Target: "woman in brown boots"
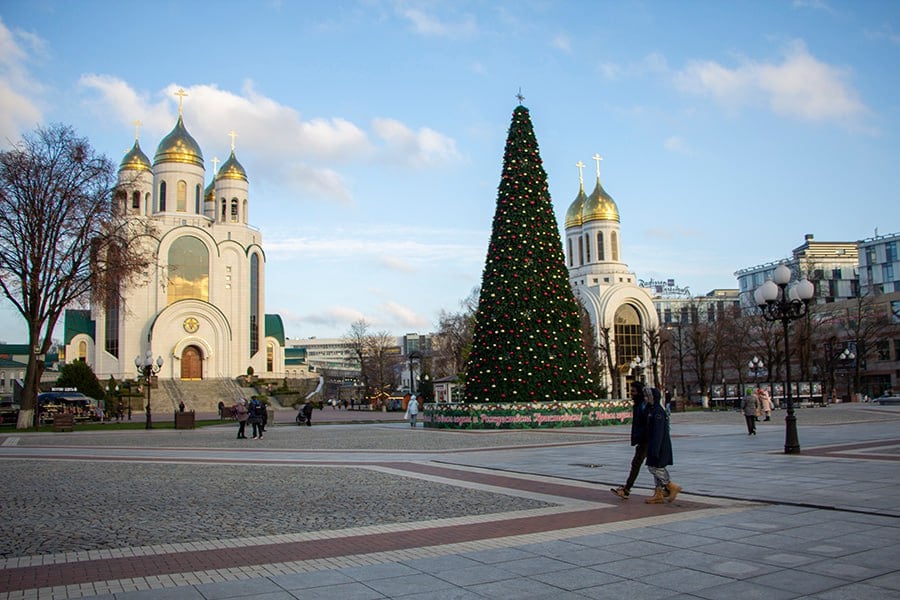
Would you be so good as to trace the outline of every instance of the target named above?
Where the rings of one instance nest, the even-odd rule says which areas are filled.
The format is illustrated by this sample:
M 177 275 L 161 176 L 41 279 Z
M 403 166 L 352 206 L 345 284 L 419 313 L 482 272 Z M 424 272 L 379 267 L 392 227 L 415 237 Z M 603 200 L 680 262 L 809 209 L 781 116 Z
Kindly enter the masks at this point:
M 666 467 L 673 464 L 673 455 L 669 429 L 669 418 L 665 408 L 661 406 L 660 401 L 661 395 L 659 389 L 653 388 L 649 394 L 644 392 L 648 403 L 647 411 L 647 455 L 646 462 L 648 469 L 655 478 L 655 494 L 644 501 L 649 504 L 660 504 L 666 501 L 673 502 L 682 488 L 678 485 L 671 481 Z

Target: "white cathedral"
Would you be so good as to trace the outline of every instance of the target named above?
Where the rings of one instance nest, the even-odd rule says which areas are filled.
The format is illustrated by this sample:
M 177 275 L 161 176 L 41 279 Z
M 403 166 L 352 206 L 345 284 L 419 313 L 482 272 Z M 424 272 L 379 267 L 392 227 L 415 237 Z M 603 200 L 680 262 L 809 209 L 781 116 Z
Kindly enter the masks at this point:
M 584 193 L 583 163 L 578 162 L 580 185 L 579 192 L 567 210 L 565 218 L 565 249 L 570 281 L 575 294 L 587 311 L 595 333 L 595 346 L 607 350 L 610 360 L 603 360 L 601 351 L 602 383 L 627 395 L 626 381 L 641 375 L 650 384 L 654 378 L 648 373 L 638 373 L 631 365 L 639 358 L 640 370 L 654 368 L 651 338 L 659 333 L 659 318 L 652 301 L 651 293 L 638 285 L 636 277 L 622 260 L 619 207 L 602 186 L 600 179 L 600 155 L 593 155 L 597 164 L 595 188 L 589 196 Z
M 121 292 L 121 300 L 106 309 L 94 302 L 90 310 L 67 310 L 65 321 L 65 359 L 87 361 L 102 383 L 111 376 L 121 380 L 136 377 L 135 357 L 162 357 L 159 379 L 198 380 L 235 377 L 247 373 L 250 366 L 258 376 L 279 377 L 284 375 L 284 326 L 279 315 L 265 315 L 265 255 L 260 231 L 249 225 L 249 180 L 235 154 L 233 132 L 230 157 L 214 172 L 208 186 L 202 151 L 184 125 L 181 105 L 174 129 L 159 142 L 152 164 L 140 147 L 137 135 L 132 149 L 120 161 L 115 199 L 119 213 L 129 219 L 150 221 L 153 233 L 143 244 L 152 257 L 150 271 Z

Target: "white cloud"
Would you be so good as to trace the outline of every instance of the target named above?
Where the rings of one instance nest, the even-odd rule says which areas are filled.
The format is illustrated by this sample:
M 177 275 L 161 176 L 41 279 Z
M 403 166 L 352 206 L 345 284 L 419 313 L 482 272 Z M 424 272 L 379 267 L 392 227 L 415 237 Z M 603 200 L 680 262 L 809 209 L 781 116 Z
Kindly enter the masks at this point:
M 415 6 L 407 2 L 398 2 L 395 7 L 396 13 L 401 17 L 409 22 L 414 32 L 420 35 L 432 37 L 448 37 L 455 38 L 471 36 L 477 32 L 477 23 L 471 15 L 463 15 L 455 21 L 440 18 L 428 12 L 420 6 Z M 444 6 L 452 6 L 448 4 Z
M 44 43 L 42 39 L 33 34 L 19 31 L 14 32 L 8 29 L 0 18 L 0 145 L 4 146 L 9 142 L 15 143 L 25 131 L 31 130 L 42 122 L 42 112 L 39 99 L 44 90 L 43 86 L 34 79 L 27 66 L 32 55 L 41 55 L 44 50 Z
M 200 84 L 185 87 L 184 112 L 186 125 L 204 151 L 204 158 L 210 161 L 214 155 L 224 160 L 230 149 L 229 131 L 235 130 L 237 155 L 248 170 L 252 179 L 271 180 L 290 187 L 302 197 L 322 198 L 344 204 L 353 203 L 353 195 L 346 181 L 334 165 L 361 162 L 430 166 L 458 157 L 454 140 L 428 127 L 413 130 L 395 119 L 377 118 L 372 123 L 372 130 L 383 143 L 376 146 L 363 128 L 341 117 L 320 117 L 304 119 L 295 108 L 282 104 L 257 92 L 249 80 L 239 93 L 223 90 L 214 85 Z M 138 117 L 145 124 L 142 135 L 156 140 L 170 131 L 177 113 L 176 91 L 180 88 L 174 82 L 159 92 L 155 101 L 136 90 L 126 81 L 106 75 L 89 74 L 81 77 L 80 85 L 97 96 L 85 103 L 100 113 L 113 116 L 123 124 L 129 124 Z
M 422 127 L 415 131 L 399 121 L 388 118 L 375 118 L 372 123 L 372 128 L 376 135 L 384 141 L 388 156 L 413 165 L 421 166 L 438 165 L 451 160 L 459 159 L 455 141 L 451 138 L 427 127 Z
M 708 95 L 729 110 L 736 111 L 747 105 L 765 105 L 777 115 L 812 121 L 833 121 L 851 122 L 867 114 L 869 109 L 860 101 L 857 93 L 846 81 L 848 74 L 845 70 L 826 64 L 811 56 L 802 42 L 796 42 L 789 46 L 783 61 L 777 64 L 746 60 L 737 68 L 729 68 L 713 61 L 694 61 L 676 75 L 676 83 L 684 91 Z
M 431 325 L 430 319 L 417 313 L 412 309 L 396 301 L 389 300 L 376 307 L 378 314 L 377 318 L 393 325 L 393 330 L 399 330 L 412 331 L 427 330 Z
M 567 53 L 571 53 L 572 51 L 571 41 L 568 35 L 563 34 L 559 34 L 551 40 L 551 47 L 561 50 Z
M 678 136 L 671 136 L 664 140 L 663 145 L 665 149 L 674 152 L 681 154 L 691 154 L 691 151 L 684 139 Z

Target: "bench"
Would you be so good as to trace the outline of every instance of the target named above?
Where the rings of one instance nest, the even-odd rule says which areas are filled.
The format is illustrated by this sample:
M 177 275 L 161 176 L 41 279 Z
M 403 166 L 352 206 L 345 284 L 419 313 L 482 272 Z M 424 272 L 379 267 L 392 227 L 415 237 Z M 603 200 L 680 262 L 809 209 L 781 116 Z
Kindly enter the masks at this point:
M 70 414 L 58 414 L 53 416 L 53 432 L 70 432 L 74 430 L 75 420 L 74 415 Z
M 195 429 L 195 411 L 189 411 L 187 412 L 175 412 L 174 417 L 174 421 L 175 429 Z

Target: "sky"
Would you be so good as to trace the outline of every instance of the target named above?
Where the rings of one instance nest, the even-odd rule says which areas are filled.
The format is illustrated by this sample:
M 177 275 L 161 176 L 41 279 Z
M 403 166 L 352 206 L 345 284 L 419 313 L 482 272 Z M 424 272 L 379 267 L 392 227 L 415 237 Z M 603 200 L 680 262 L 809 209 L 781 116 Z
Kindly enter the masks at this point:
M 235 153 L 250 177 L 250 223 L 261 231 L 266 258 L 266 312 L 281 314 L 288 338 L 341 337 L 361 317 L 375 330 L 398 334 L 435 331 L 441 309 L 454 313 L 481 279 L 497 196 L 505 140 L 519 92 L 529 107 L 562 235 L 565 212 L 579 191 L 578 161 L 583 161 L 586 192 L 593 190 L 599 152 L 601 181 L 620 209 L 622 258 L 640 280 L 671 279 L 696 295 L 737 286 L 734 271 L 787 257 L 811 233 L 820 241 L 849 241 L 900 231 L 900 3 L 887 1 L 780 0 L 722 1 L 469 1 L 337 0 L 330 2 L 254 1 L 4 0 L 0 6 L 0 149 L 41 125 L 68 124 L 117 163 L 132 146 L 138 119 L 141 147 L 149 157 L 178 119 L 178 88 L 184 88 L 184 124 L 202 149 L 210 181 L 214 158 L 227 159 L 235 130 Z M 26 343 L 25 324 L 8 300 L 0 301 L 0 341 Z

